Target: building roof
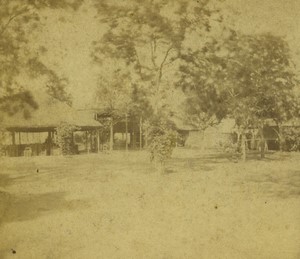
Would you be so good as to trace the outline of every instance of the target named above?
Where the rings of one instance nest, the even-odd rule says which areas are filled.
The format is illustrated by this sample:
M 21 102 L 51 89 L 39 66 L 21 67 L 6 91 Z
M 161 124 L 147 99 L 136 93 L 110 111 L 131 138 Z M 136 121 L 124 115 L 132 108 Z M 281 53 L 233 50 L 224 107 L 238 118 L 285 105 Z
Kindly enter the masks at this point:
M 224 119 L 219 123 L 214 126 L 207 127 L 210 129 L 215 129 L 219 131 L 221 133 L 232 133 L 234 130 L 236 126 L 235 120 L 233 119 L 231 119 L 227 118 L 229 119 Z M 193 125 L 185 123 L 183 118 L 175 117 L 175 116 L 170 119 L 175 123 L 177 129 L 183 131 L 201 131 L 201 129 Z
M 300 120 L 299 118 L 295 118 L 293 119 L 292 119 L 288 121 L 282 123 L 281 126 L 286 127 L 300 127 Z M 274 120 L 270 119 L 266 120 L 266 122 L 268 126 L 274 127 L 278 126 L 276 122 Z
M 2 123 L 1 121 L 1 126 L 7 129 L 26 130 L 41 130 L 52 129 L 58 127 L 62 123 L 67 123 L 82 128 L 80 129 L 97 128 L 101 127 L 101 124 L 92 117 L 87 116 L 87 114 L 81 113 L 77 111 L 65 103 L 58 100 L 43 92 L 34 92 L 33 95 L 34 99 L 38 105 L 37 110 L 31 109 L 30 116 L 28 119 L 24 118 L 23 112 L 18 113 L 15 115 L 10 117 L 8 116 L 4 117 Z

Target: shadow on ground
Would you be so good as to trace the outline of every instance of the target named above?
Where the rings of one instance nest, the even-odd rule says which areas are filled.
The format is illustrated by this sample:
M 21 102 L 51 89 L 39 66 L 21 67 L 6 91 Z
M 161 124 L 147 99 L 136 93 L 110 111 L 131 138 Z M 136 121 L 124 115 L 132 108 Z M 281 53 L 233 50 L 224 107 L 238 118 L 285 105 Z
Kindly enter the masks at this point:
M 173 173 L 182 171 L 182 167 L 183 168 L 189 171 L 211 171 L 215 169 L 218 164 L 222 164 L 227 163 L 231 161 L 233 161 L 232 155 L 228 154 L 201 154 L 196 156 L 187 158 L 188 157 L 175 157 L 168 162 L 167 165 L 167 173 Z
M 246 179 L 247 183 L 254 184 L 258 185 L 260 190 L 267 195 L 273 197 L 284 198 L 282 199 L 293 197 L 300 197 L 300 170 L 294 170 L 292 171 L 285 172 L 281 175 L 282 174 L 271 175 L 273 174 L 257 174 L 249 176 Z
M 62 192 L 57 192 L 38 194 L 22 194 L 18 195 L 10 194 L 7 192 L 0 192 L 0 202 L 2 205 L 0 208 L 0 224 L 8 222 L 22 221 L 31 220 L 51 213 L 68 210 L 75 210 L 87 208 L 89 206 L 87 201 L 79 200 L 66 200 L 66 193 Z

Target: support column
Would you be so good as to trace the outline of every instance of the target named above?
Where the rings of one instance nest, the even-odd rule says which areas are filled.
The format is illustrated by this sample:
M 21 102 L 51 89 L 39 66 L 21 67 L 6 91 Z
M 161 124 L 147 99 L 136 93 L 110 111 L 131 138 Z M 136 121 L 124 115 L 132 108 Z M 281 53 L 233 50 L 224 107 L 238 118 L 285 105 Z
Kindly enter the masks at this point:
M 72 154 L 76 154 L 77 152 L 77 150 L 75 150 L 75 145 L 74 136 L 74 132 L 72 132 L 71 135 L 72 141 L 71 139 L 72 144 L 71 142 L 72 148 Z
M 10 133 L 12 134 L 12 145 L 15 145 L 15 132 Z
M 88 140 L 88 131 L 85 131 L 85 135 L 86 147 L 86 151 L 88 155 L 89 153 Z
M 93 146 L 94 142 L 93 137 L 93 131 L 88 132 L 90 133 L 90 138 L 89 136 L 90 142 L 90 151 L 93 152 Z
M 113 142 L 114 138 L 113 125 L 113 118 L 111 118 L 110 121 L 110 148 L 109 148 L 111 152 L 113 149 Z
M 136 137 L 135 126 L 135 122 L 133 121 L 131 122 L 132 128 L 132 135 L 131 133 L 132 137 L 132 148 L 135 149 L 136 147 Z
M 50 131 L 48 131 L 47 144 L 47 146 L 46 155 L 49 156 L 51 155 L 52 145 L 52 132 Z
M 97 136 L 97 153 L 101 152 L 100 151 L 100 130 L 99 130 L 96 132 Z
M 16 146 L 15 136 L 15 132 L 10 133 L 12 134 L 12 147 L 10 156 L 18 156 L 18 150 Z

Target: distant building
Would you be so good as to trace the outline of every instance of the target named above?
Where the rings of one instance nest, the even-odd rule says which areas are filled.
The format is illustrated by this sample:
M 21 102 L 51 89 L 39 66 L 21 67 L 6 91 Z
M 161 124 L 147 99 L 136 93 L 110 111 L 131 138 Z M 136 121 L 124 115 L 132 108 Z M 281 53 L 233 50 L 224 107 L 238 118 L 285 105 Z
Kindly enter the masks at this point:
M 22 156 L 31 155 L 35 156 L 44 155 L 53 155 L 61 153 L 57 141 L 56 129 L 63 123 L 65 123 L 76 126 L 77 129 L 76 134 L 72 135 L 72 142 L 74 145 L 74 153 L 79 153 L 78 146 L 76 143 L 76 139 L 83 140 L 85 148 L 84 149 L 85 152 L 90 152 L 99 150 L 99 132 L 103 126 L 96 120 L 78 112 L 66 104 L 44 93 L 39 92 L 33 94 L 39 108 L 31 111 L 29 118 L 25 119 L 22 112 L 10 117 L 8 116 L 4 117 L 1 123 L 2 140 L 0 139 L 2 154 L 9 156 Z
M 207 149 L 214 148 L 219 148 L 222 144 L 224 142 L 228 141 L 232 141 L 236 129 L 235 126 L 235 121 L 232 119 L 225 119 L 219 124 L 215 126 L 211 126 L 203 130 L 200 129 L 194 126 L 188 125 L 181 120 L 177 118 L 172 118 L 175 124 L 177 129 L 181 136 L 181 145 L 184 146 L 194 148 L 203 148 Z

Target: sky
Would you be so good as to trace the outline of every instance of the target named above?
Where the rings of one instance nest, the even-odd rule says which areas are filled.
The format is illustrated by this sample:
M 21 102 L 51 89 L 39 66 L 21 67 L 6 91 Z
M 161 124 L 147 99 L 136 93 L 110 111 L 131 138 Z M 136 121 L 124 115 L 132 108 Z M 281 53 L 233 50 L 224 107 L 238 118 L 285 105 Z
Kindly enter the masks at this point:
M 105 29 L 96 19 L 96 11 L 89 4 L 85 4 L 78 12 L 54 11 L 45 13 L 46 17 L 42 31 L 36 34 L 33 46 L 37 48 L 40 46 L 45 46 L 47 50 L 42 59 L 48 66 L 54 69 L 61 75 L 69 78 L 70 86 L 69 90 L 73 96 L 73 105 L 77 108 L 83 108 L 90 103 L 93 97 L 93 90 L 96 85 L 99 68 L 92 62 L 91 55 L 91 43 L 101 37 Z M 229 17 L 233 27 L 245 33 L 256 33 L 269 32 L 276 35 L 283 36 L 288 42 L 292 51 L 295 63 L 300 67 L 300 0 L 226 0 L 224 4 L 224 9 Z

